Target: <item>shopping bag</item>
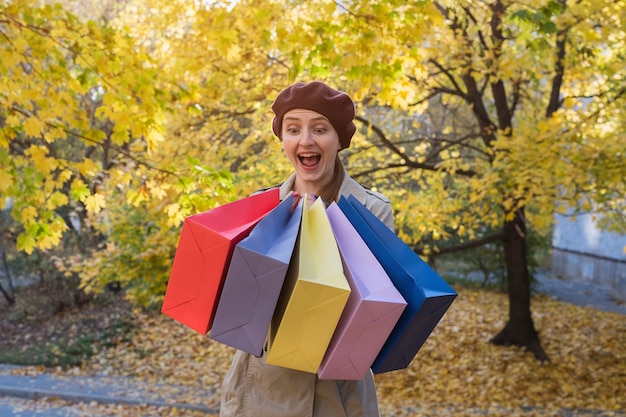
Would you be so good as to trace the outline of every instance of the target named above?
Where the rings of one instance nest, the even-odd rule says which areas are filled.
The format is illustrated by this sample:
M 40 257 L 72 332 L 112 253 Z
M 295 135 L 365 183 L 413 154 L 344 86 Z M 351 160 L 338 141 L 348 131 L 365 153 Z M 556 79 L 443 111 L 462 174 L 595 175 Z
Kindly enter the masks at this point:
M 406 368 L 410 363 L 457 296 L 457 292 L 453 289 L 425 262 L 392 231 L 353 196 L 346 198 L 342 197 L 338 205 L 362 237 L 388 274 L 396 287 L 407 302 L 407 306 L 371 367 L 374 373 L 381 373 Z
M 344 273 L 339 252 L 322 199 L 318 199 L 309 207 L 306 203 L 307 198 L 305 194 L 300 232 L 296 246 L 270 328 L 266 363 L 316 374 L 350 293 L 350 288 Z
M 255 355 L 261 356 L 271 321 L 295 245 L 302 215 L 302 200 L 298 198 L 287 198 L 261 220 L 244 240 L 239 242 L 235 247 L 214 318 L 213 325 L 209 334 L 212 339 Z
M 198 332 L 205 335 L 210 329 L 223 283 L 223 279 L 227 270 L 235 244 L 247 236 L 252 228 L 270 211 L 279 204 L 279 189 L 273 189 L 223 205 L 205 212 L 190 216 L 184 220 L 169 279 L 161 311 L 165 314 Z
M 345 308 L 318 372 L 318 378 L 323 379 L 362 380 L 399 319 L 407 304 L 385 271 L 366 244 L 334 201 L 326 210 L 343 260 L 344 272 L 352 289 Z

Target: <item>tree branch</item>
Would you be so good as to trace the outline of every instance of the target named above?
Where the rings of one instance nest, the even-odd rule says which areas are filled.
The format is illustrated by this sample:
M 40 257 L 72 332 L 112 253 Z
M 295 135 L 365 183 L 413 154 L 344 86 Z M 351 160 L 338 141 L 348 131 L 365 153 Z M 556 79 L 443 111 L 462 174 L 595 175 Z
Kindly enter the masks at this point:
M 557 32 L 556 43 L 556 51 L 555 74 L 552 80 L 551 90 L 549 103 L 546 109 L 546 118 L 550 118 L 560 107 L 562 103 L 560 97 L 560 93 L 565 73 L 565 66 L 566 46 L 568 30 L 566 29 Z M 559 0 L 559 1 L 565 10 L 566 5 L 566 0 Z
M 505 235 L 504 231 L 501 231 L 467 243 L 449 247 L 441 248 L 430 256 L 438 256 L 451 253 L 461 252 L 467 250 L 476 248 L 491 243 L 504 240 Z
M 377 172 L 383 170 L 401 167 L 407 167 L 415 169 L 420 169 L 434 171 L 440 169 L 440 165 L 438 163 L 432 162 L 439 154 L 443 150 L 458 144 L 454 142 L 450 142 L 436 151 L 426 157 L 426 161 L 432 161 L 429 163 L 419 162 L 409 156 L 388 139 L 382 130 L 377 126 L 366 118 L 357 115 L 354 119 L 363 123 L 377 135 L 382 142 L 384 147 L 388 148 L 392 152 L 401 157 L 405 161 L 402 163 L 389 164 L 384 167 L 375 168 L 366 172 Z M 457 175 L 472 177 L 477 174 L 472 170 L 463 170 L 459 169 L 454 171 Z M 364 175 L 364 173 L 360 173 L 360 175 Z M 463 140 L 470 136 L 461 139 Z
M 463 91 L 461 87 L 457 82 L 453 75 L 451 74 L 449 70 L 444 67 L 434 59 L 430 58 L 428 61 L 441 71 L 452 84 L 454 87 L 454 89 L 449 89 L 445 87 L 438 87 L 437 90 L 444 91 L 462 97 L 467 100 L 466 92 Z

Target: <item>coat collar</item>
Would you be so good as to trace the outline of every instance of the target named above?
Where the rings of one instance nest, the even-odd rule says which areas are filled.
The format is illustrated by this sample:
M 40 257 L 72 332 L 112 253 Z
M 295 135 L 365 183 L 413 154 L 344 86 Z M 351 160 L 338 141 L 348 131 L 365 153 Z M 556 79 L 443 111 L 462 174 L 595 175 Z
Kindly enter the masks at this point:
M 347 197 L 350 195 L 354 195 L 361 203 L 365 204 L 367 196 L 366 190 L 344 171 L 344 179 L 340 188 L 340 195 Z M 280 199 L 283 200 L 292 190 L 296 175 L 294 172 L 280 186 Z

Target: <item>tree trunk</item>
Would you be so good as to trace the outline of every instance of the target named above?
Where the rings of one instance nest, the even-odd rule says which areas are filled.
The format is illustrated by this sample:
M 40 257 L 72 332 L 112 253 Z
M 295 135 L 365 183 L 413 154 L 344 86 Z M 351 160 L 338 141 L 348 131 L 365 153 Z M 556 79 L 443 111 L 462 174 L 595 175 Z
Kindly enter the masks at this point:
M 15 296 L 11 273 L 9 267 L 7 260 L 6 253 L 4 247 L 4 243 L 2 237 L 0 237 L 0 255 L 2 262 L 2 266 L 4 270 L 4 273 L 7 278 L 8 285 L 8 289 L 5 290 L 0 282 L 0 291 L 10 306 L 14 305 L 16 301 Z
M 539 361 L 550 361 L 542 347 L 531 316 L 530 302 L 531 298 L 529 273 L 527 264 L 526 237 L 523 209 L 520 209 L 516 214 L 514 219 L 505 223 L 504 228 L 505 237 L 503 242 L 504 246 L 508 293 L 509 297 L 509 320 L 501 331 L 491 339 L 491 343 L 498 345 L 514 345 L 523 347 L 532 352 Z

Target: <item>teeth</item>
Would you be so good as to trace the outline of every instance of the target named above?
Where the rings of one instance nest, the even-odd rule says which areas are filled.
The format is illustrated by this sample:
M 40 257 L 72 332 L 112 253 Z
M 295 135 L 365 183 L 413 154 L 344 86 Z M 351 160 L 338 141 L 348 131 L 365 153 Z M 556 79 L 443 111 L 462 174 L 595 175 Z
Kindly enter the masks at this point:
M 314 157 L 318 155 L 319 154 L 313 153 L 304 153 L 306 154 L 301 154 L 298 156 L 306 158 L 309 157 Z

